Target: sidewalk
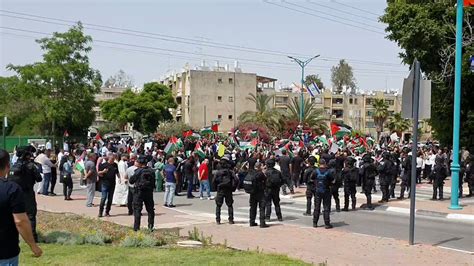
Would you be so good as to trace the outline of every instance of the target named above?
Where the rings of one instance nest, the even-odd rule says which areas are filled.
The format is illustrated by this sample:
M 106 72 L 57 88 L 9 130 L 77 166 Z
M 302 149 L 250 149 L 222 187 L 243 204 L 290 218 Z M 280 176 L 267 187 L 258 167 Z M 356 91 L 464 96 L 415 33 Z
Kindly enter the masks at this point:
M 203 217 L 184 212 L 178 208 L 174 210 L 156 206 L 156 228 L 173 228 L 180 227 L 182 236 L 196 227 L 206 235 L 211 236 L 214 243 L 224 243 L 233 248 L 244 250 L 248 249 L 283 254 L 316 264 L 327 261 L 329 265 L 459 265 L 474 265 L 474 258 L 472 254 L 421 244 L 410 246 L 405 241 L 344 232 L 337 229 L 327 230 L 323 228 L 304 228 L 280 224 L 273 224 L 269 229 L 249 228 L 246 221 L 239 221 L 233 226 L 226 224 L 218 226 L 214 223 L 214 217 Z M 71 212 L 91 217 L 97 217 L 98 207 L 89 208 L 85 207 L 85 200 L 79 196 L 73 197 L 74 201 L 65 201 L 60 197 L 53 197 L 37 196 L 39 210 L 58 212 Z M 130 226 L 133 222 L 133 217 L 127 215 L 127 208 L 113 206 L 111 211 L 112 217 L 101 218 L 104 220 Z M 142 226 L 146 226 L 146 214 L 142 219 Z

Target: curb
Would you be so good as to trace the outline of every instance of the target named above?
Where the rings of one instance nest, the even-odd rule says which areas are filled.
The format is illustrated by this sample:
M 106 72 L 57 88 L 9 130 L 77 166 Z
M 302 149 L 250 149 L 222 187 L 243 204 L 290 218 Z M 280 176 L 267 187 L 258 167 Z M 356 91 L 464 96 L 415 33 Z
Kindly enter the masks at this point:
M 415 214 L 417 215 L 429 217 L 443 218 L 453 220 L 472 222 L 474 222 L 474 215 L 465 214 L 449 213 L 439 212 L 420 209 L 415 209 Z M 376 210 L 381 211 L 385 211 L 402 214 L 410 214 L 410 209 L 408 208 L 395 207 L 387 206 L 380 206 L 375 209 Z

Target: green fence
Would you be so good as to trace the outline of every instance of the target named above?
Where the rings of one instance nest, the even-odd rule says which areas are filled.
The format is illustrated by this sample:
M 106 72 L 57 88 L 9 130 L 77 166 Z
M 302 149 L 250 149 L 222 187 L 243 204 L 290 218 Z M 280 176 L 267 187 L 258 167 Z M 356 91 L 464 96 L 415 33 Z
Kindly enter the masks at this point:
M 16 146 L 24 146 L 34 142 L 38 145 L 44 145 L 48 140 L 52 140 L 52 136 L 6 136 L 6 151 L 12 152 Z M 88 139 L 85 137 L 66 137 L 66 141 L 75 143 L 80 142 L 85 143 Z M 62 148 L 64 139 L 63 137 L 56 137 L 55 139 L 56 145 Z M 3 138 L 0 135 L 0 148 L 4 148 Z

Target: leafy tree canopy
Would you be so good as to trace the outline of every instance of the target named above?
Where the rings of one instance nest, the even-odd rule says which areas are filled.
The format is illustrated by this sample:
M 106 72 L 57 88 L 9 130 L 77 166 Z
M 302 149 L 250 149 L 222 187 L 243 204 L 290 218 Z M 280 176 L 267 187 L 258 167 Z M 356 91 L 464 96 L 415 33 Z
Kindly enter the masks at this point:
M 119 70 L 116 74 L 108 78 L 104 84 L 105 87 L 111 87 L 126 88 L 130 88 L 134 86 L 133 78 L 129 75 L 126 74 L 124 70 Z
M 416 57 L 420 61 L 422 70 L 433 82 L 432 89 L 431 117 L 430 121 L 436 138 L 444 145 L 450 145 L 452 141 L 454 78 L 455 36 L 455 26 L 456 14 L 455 5 L 456 1 L 452 0 L 441 1 L 435 0 L 426 0 L 422 1 L 416 0 L 394 0 L 390 2 L 380 20 L 388 25 L 386 29 L 388 34 L 387 38 L 397 43 L 404 51 L 399 55 L 404 63 L 411 65 Z M 474 139 L 471 134 L 474 130 L 474 91 L 474 76 L 469 69 L 469 58 L 474 52 L 472 22 L 473 8 L 465 8 L 465 14 L 463 28 L 463 56 L 461 110 L 461 145 L 470 147 L 474 147 Z
M 344 86 L 349 87 L 347 88 L 355 89 L 356 87 L 356 80 L 355 80 L 352 68 L 344 59 L 341 59 L 338 65 L 331 68 L 331 80 L 333 84 L 334 89 L 339 92 L 342 91 Z
M 312 84 L 313 82 L 317 84 L 318 88 L 321 90 L 325 88 L 323 83 L 319 75 L 315 74 L 310 74 L 312 75 L 307 75 L 305 79 L 305 85 L 308 86 Z
M 91 51 L 92 38 L 84 34 L 82 24 L 79 23 L 63 33 L 54 32 L 52 37 L 44 38 L 36 41 L 44 52 L 41 61 L 21 66 L 9 64 L 6 68 L 15 72 L 17 76 L 2 81 L 3 84 L 10 82 L 11 86 L 16 89 L 7 96 L 13 101 L 6 109 L 9 115 L 16 119 L 13 130 L 20 129 L 21 133 L 28 134 L 46 133 L 60 135 L 66 130 L 76 133 L 84 133 L 94 120 L 94 113 L 92 109 L 95 104 L 94 96 L 99 90 L 102 83 L 99 72 L 91 68 L 87 54 Z M 50 127 L 54 120 L 56 126 L 53 133 Z
M 143 91 L 137 94 L 133 92 L 129 89 L 122 93 L 122 95 L 118 98 L 102 102 L 100 105 L 104 118 L 111 121 L 116 122 L 122 125 L 129 123 L 133 123 L 135 129 L 143 133 L 151 133 L 155 132 L 160 122 L 166 121 L 172 119 L 172 116 L 168 108 L 175 108 L 176 104 L 173 97 L 170 89 L 164 85 L 155 82 L 145 83 L 144 86 Z

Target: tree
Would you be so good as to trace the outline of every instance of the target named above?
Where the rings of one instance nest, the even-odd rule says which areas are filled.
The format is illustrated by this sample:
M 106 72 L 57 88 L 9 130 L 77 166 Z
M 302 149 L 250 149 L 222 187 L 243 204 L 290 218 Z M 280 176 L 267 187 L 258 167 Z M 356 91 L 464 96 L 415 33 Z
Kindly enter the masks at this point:
M 319 89 L 322 90 L 324 89 L 324 85 L 319 75 L 315 74 L 310 74 L 312 75 L 307 75 L 305 79 L 305 85 L 308 86 L 309 86 L 314 83 L 312 82 L 316 83 Z
M 381 20 L 388 25 L 386 30 L 388 34 L 387 38 L 397 43 L 403 51 L 400 56 L 404 64 L 411 65 L 416 57 L 420 61 L 423 72 L 427 77 L 433 81 L 432 88 L 431 116 L 430 123 L 433 129 L 433 135 L 443 146 L 452 144 L 454 70 L 455 42 L 455 24 L 456 18 L 455 1 L 441 1 L 429 0 L 423 1 L 405 0 L 403 1 L 390 1 Z M 463 55 L 461 105 L 461 116 L 460 141 L 462 146 L 474 147 L 474 139 L 471 135 L 474 130 L 474 107 L 472 103 L 474 99 L 474 90 L 470 89 L 474 86 L 474 74 L 469 71 L 469 58 L 474 52 L 474 42 L 472 17 L 474 10 L 466 7 L 465 11 L 463 35 Z
M 121 68 L 115 75 L 109 77 L 104 84 L 105 87 L 111 87 L 126 88 L 130 88 L 134 86 L 133 78 L 125 73 Z
M 320 134 L 327 130 L 328 128 L 327 124 L 327 120 L 322 109 L 317 109 L 315 104 L 308 99 L 305 99 L 304 103 L 302 123 L 304 127 L 310 128 L 317 133 Z M 290 104 L 287 104 L 287 111 L 284 116 L 284 120 L 289 121 L 300 121 L 300 101 L 293 98 Z
M 95 104 L 94 96 L 99 90 L 102 83 L 100 73 L 90 67 L 88 54 L 92 49 L 90 45 L 92 38 L 84 34 L 82 24 L 79 23 L 63 33 L 56 32 L 50 37 L 37 40 L 43 52 L 42 61 L 22 66 L 8 65 L 6 68 L 15 72 L 19 81 L 17 87 L 22 95 L 18 101 L 24 104 L 33 104 L 27 108 L 31 112 L 22 119 L 32 126 L 38 127 L 41 133 L 60 135 L 66 130 L 75 134 L 84 133 L 94 120 L 95 115 L 92 109 Z
M 128 89 L 118 98 L 101 102 L 100 106 L 104 118 L 113 122 L 115 122 L 122 126 L 128 123 L 133 123 L 135 129 L 143 133 L 154 133 L 161 121 L 162 122 L 172 119 L 172 116 L 169 111 L 169 108 L 175 108 L 176 104 L 173 97 L 170 89 L 164 85 L 154 82 L 144 84 L 144 90 L 137 94 Z
M 275 130 L 278 125 L 278 120 L 279 114 L 272 106 L 272 102 L 274 95 L 261 94 L 261 93 L 256 94 L 250 93 L 246 98 L 246 99 L 255 103 L 256 107 L 256 111 L 246 111 L 239 116 L 239 121 L 242 123 L 252 123 L 261 125 L 271 129 Z
M 353 90 L 354 89 L 356 88 L 356 81 L 354 77 L 352 67 L 343 59 L 341 59 L 338 65 L 331 68 L 331 78 L 333 85 L 334 89 L 338 92 L 342 92 L 344 86 Z
M 171 136 L 179 137 L 186 131 L 192 130 L 192 127 L 182 122 L 172 121 L 166 121 L 162 123 L 161 122 L 157 129 L 158 133 L 168 138 L 173 137 Z
M 410 120 L 403 118 L 400 112 L 399 113 L 395 113 L 393 116 L 389 117 L 389 120 L 387 126 L 391 132 L 396 132 L 399 138 L 400 136 L 401 138 L 403 132 L 409 129 L 411 124 Z
M 377 134 L 377 140 L 381 139 L 380 138 L 380 135 L 384 128 L 384 124 L 389 116 L 388 111 L 388 104 L 383 100 L 385 99 L 374 99 L 373 105 L 374 111 L 373 117 L 376 128 Z

